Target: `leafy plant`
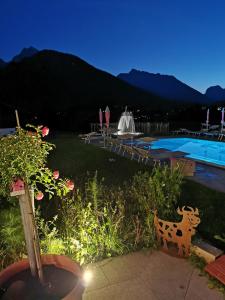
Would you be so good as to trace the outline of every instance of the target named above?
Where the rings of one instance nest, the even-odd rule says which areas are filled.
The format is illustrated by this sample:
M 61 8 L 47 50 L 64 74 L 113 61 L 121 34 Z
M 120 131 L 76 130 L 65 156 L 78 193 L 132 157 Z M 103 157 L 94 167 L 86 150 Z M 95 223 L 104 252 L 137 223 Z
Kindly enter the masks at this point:
M 97 260 L 101 258 L 123 253 L 124 246 L 120 234 L 120 229 L 123 219 L 123 205 L 111 205 L 106 201 L 99 200 L 98 195 L 103 195 L 102 185 L 98 185 L 97 176 L 95 175 L 93 179 L 89 179 L 85 186 L 86 188 L 83 194 L 79 191 L 75 193 L 73 198 L 65 199 L 63 200 L 62 205 L 59 211 L 59 218 L 61 221 L 61 232 L 66 245 L 67 253 L 80 262 L 81 264 Z
M 40 242 L 41 252 L 44 254 L 65 254 L 66 252 L 65 246 L 63 241 L 60 237 L 56 225 L 57 216 L 53 216 L 55 217 L 50 221 L 45 221 L 40 215 L 40 211 L 36 210 L 36 218 L 39 231 Z
M 58 179 L 59 175 L 58 171 L 53 172 L 46 167 L 47 159 L 49 152 L 53 149 L 53 145 L 41 139 L 48 134 L 49 130 L 46 126 L 35 127 L 30 125 L 28 127 L 35 131 L 28 131 L 18 127 L 15 135 L 9 135 L 0 139 L 0 196 L 9 197 L 11 190 L 18 192 L 18 190 L 25 190 L 24 202 L 20 201 L 20 206 L 22 213 L 24 230 L 26 237 L 26 241 L 36 241 L 29 246 L 29 242 L 27 242 L 27 253 L 31 252 L 36 254 L 29 256 L 32 272 L 37 273 L 40 280 L 43 284 L 42 268 L 40 263 L 39 250 L 40 245 L 37 236 L 37 231 L 35 219 L 32 213 L 31 194 L 30 189 L 34 190 L 37 200 L 41 200 L 44 195 L 39 189 L 41 185 L 48 194 L 50 198 L 54 194 L 60 196 L 65 196 L 68 192 L 74 188 L 73 182 L 69 180 Z M 2 228 L 0 233 L 3 239 L 3 255 L 7 250 L 6 258 L 12 258 L 16 260 L 21 257 L 21 249 L 24 244 L 19 238 L 15 239 L 15 232 L 17 233 L 18 224 L 14 222 L 13 215 L 8 210 L 6 216 L 8 212 L 8 220 L 2 219 L 3 223 Z M 46 233 L 45 239 L 47 251 L 53 251 L 58 245 L 58 243 L 53 243 L 55 232 L 51 231 Z M 33 228 L 29 229 L 27 224 Z M 36 272 L 38 268 L 40 272 Z M 18 237 L 22 236 L 18 234 Z
M 166 218 L 174 215 L 175 210 L 173 209 L 177 207 L 177 200 L 180 195 L 181 191 L 181 186 L 183 177 L 180 171 L 179 167 L 172 169 L 167 165 L 163 166 L 158 166 L 153 169 L 152 175 L 149 180 L 151 192 L 151 201 L 155 210 L 156 208 L 161 216 Z
M 22 258 L 26 252 L 25 248 L 25 244 L 23 231 L 21 222 L 21 218 L 19 208 L 12 207 L 8 209 L 4 209 L 0 211 L 0 241 L 1 265 L 0 267 L 3 268 L 9 264 Z
M 16 134 L 0 138 L 0 195 L 5 196 L 9 195 L 12 184 L 14 180 L 21 179 L 29 186 L 33 188 L 37 195 L 39 192 L 39 186 L 43 185 L 46 192 L 51 196 L 55 193 L 60 196 L 64 195 L 69 191 L 68 184 L 68 180 L 60 179 L 56 181 L 52 171 L 46 167 L 47 158 L 54 145 L 42 140 L 43 135 L 46 135 L 46 127 L 35 127 L 30 125 L 26 125 L 34 131 L 28 131 L 21 128 L 17 128 Z
M 216 235 L 215 234 L 215 238 L 225 243 L 225 234 L 220 235 L 222 236 Z
M 143 208 L 148 214 L 156 209 L 161 216 L 166 218 L 173 216 L 177 205 L 177 200 L 181 192 L 182 175 L 178 167 L 172 170 L 170 167 L 165 165 L 166 166 L 157 166 L 153 169 L 152 174 L 147 173 L 149 172 L 139 173 L 133 177 L 133 181 L 131 186 L 131 190 L 132 196 L 139 206 Z

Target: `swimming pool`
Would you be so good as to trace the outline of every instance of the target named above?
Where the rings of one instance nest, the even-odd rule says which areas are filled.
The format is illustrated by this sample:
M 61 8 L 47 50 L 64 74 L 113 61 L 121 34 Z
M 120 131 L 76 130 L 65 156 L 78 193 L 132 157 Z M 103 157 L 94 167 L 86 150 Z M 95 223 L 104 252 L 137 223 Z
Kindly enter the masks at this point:
M 218 142 L 198 139 L 186 138 L 163 138 L 152 142 L 150 148 L 153 149 L 165 148 L 171 151 L 180 151 L 188 153 L 187 157 L 209 163 L 215 164 L 219 166 L 225 166 L 225 142 Z M 148 147 L 146 144 L 146 148 Z

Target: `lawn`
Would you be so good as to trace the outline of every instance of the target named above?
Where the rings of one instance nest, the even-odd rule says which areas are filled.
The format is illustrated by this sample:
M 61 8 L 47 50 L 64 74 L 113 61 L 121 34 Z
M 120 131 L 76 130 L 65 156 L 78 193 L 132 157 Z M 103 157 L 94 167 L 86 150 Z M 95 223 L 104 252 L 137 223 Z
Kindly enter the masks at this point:
M 136 162 L 100 148 L 94 145 L 88 144 L 84 144 L 76 135 L 68 134 L 60 134 L 51 138 L 51 142 L 55 144 L 56 148 L 50 156 L 49 164 L 51 168 L 58 169 L 63 176 L 67 176 L 74 179 L 75 183 L 79 185 L 85 182 L 88 174 L 93 175 L 97 170 L 99 178 L 104 178 L 105 184 L 113 186 L 114 185 L 122 185 L 123 181 L 128 181 L 134 174 L 141 170 L 147 170 L 151 171 L 150 167 Z M 215 191 L 191 180 L 184 180 L 181 197 L 178 202 L 180 206 L 187 205 L 199 208 L 201 219 L 201 223 L 198 228 L 198 230 L 204 238 L 210 240 L 215 244 L 221 247 L 225 246 L 214 239 L 214 235 L 225 233 L 225 194 L 220 192 Z
M 52 138 L 50 142 L 56 145 L 56 148 L 50 156 L 49 163 L 50 167 L 54 169 L 58 169 L 63 175 L 74 179 L 76 185 L 76 182 L 80 184 L 84 183 L 88 174 L 93 175 L 97 170 L 99 178 L 104 178 L 105 184 L 110 185 L 117 185 L 128 180 L 136 173 L 140 170 L 149 170 L 149 166 L 146 166 L 135 161 L 119 156 L 113 152 L 107 151 L 91 144 L 86 144 L 76 136 L 71 134 L 65 134 Z

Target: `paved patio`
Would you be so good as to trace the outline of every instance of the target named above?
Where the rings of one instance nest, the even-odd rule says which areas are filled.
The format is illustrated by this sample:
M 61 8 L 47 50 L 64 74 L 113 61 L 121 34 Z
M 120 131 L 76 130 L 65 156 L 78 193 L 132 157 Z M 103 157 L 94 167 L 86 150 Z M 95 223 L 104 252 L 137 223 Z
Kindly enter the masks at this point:
M 190 178 L 193 180 L 207 186 L 208 187 L 216 190 L 225 193 L 225 169 L 219 168 L 205 164 L 197 163 L 196 168 L 196 172 L 193 178 Z
M 104 260 L 98 263 L 88 266 L 93 273 L 93 278 L 90 284 L 87 288 L 83 297 L 84 300 L 110 300 L 115 299 L 126 300 L 184 300 L 220 300 L 224 299 L 222 294 L 216 290 L 209 289 L 207 285 L 207 278 L 199 275 L 199 270 L 195 269 L 186 259 L 172 257 L 160 251 L 141 251 L 123 256 Z

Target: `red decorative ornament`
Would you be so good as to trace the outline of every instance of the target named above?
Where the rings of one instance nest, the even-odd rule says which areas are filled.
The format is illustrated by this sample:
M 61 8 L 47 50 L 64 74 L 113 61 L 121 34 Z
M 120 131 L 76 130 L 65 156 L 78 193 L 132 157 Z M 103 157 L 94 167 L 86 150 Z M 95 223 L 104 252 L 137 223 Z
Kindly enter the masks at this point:
M 40 190 L 36 195 L 35 197 L 37 201 L 38 200 L 39 201 L 43 199 L 44 195 Z
M 53 175 L 54 179 L 58 179 L 59 177 L 59 171 L 57 170 L 56 169 L 53 173 Z
M 72 191 L 74 189 L 74 185 L 73 181 L 69 180 L 66 182 L 66 184 L 67 188 Z
M 24 190 L 24 182 L 20 179 L 18 179 L 14 181 L 11 186 L 12 190 L 12 192 Z
M 47 127 L 43 127 L 42 130 L 42 135 L 43 137 L 48 135 L 49 133 L 49 128 Z

